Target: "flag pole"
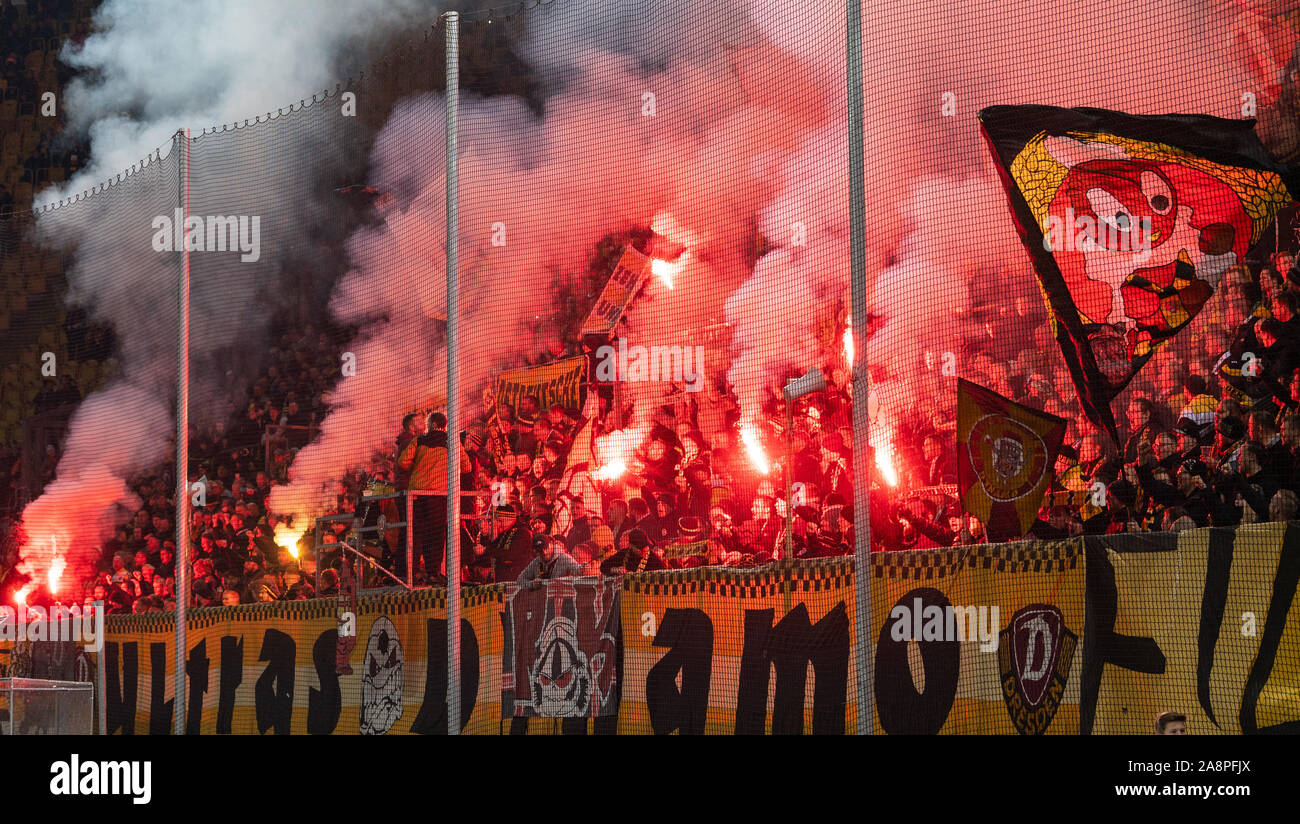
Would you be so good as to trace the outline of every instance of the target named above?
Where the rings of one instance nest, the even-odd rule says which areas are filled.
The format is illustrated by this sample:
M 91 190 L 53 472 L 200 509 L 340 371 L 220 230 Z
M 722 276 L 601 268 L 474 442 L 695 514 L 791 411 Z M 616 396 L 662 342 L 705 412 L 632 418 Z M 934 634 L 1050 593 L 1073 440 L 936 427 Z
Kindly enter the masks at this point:
M 447 734 L 456 736 L 460 731 L 460 547 L 460 456 L 457 366 L 458 350 L 458 158 L 457 131 L 458 101 L 458 12 L 450 11 L 443 16 L 446 21 L 446 187 L 447 389 L 447 431 L 446 544 L 445 559 L 447 578 Z M 438 570 L 426 570 L 431 578 Z
M 190 575 L 188 460 L 188 410 L 190 279 L 188 244 L 183 241 L 179 252 L 178 303 L 178 375 L 175 459 L 175 480 L 176 544 L 174 670 L 174 735 L 183 735 L 186 730 L 186 638 Z M 178 130 L 175 137 L 178 154 L 178 197 L 187 218 L 189 211 L 188 185 L 189 141 L 185 130 Z
M 871 542 L 870 514 L 869 377 L 866 354 L 869 331 L 866 312 L 865 195 L 861 0 L 847 0 L 847 60 L 850 250 L 851 321 L 862 342 L 855 341 L 852 380 L 853 455 L 852 460 L 855 538 L 855 599 L 857 731 L 861 736 L 873 733 L 873 657 L 867 653 L 875 647 L 871 634 L 870 546 Z

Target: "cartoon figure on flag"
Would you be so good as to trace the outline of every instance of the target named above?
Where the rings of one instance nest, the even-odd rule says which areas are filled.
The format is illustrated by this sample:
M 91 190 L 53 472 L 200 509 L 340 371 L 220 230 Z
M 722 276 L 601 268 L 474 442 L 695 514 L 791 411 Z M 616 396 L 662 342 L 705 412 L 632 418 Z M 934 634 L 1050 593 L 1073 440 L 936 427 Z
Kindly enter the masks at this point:
M 1033 523 L 1051 477 L 1051 471 L 1065 433 L 1065 420 L 1016 403 L 975 384 L 958 379 L 958 481 L 963 508 L 984 522 L 991 540 L 1008 540 L 1022 537 Z
M 998 106 L 980 112 L 980 120 L 1003 177 L 1013 211 L 1051 312 L 1052 329 L 1060 344 L 1087 417 L 1118 440 L 1110 402 L 1163 344 L 1188 325 L 1217 289 L 1221 275 L 1243 259 L 1298 190 L 1291 172 L 1273 163 L 1254 134 L 1251 121 L 1232 121 L 1198 115 L 1136 116 L 1095 109 L 1062 109 L 1040 106 Z
M 554 579 L 535 587 L 510 585 L 507 596 L 502 686 L 503 696 L 502 712 L 505 717 L 590 717 L 617 714 L 616 640 L 619 632 L 617 588 L 600 581 L 580 582 L 569 579 Z

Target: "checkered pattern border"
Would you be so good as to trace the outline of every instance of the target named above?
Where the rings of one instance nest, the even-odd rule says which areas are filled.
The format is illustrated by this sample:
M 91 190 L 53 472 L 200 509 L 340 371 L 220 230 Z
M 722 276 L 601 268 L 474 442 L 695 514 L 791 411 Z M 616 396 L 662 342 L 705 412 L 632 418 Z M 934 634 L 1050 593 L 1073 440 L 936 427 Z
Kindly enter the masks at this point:
M 173 633 L 175 629 L 175 613 L 156 611 L 136 614 L 105 615 L 105 633 L 111 637 L 107 640 L 117 640 L 111 636 L 153 633 Z
M 335 617 L 339 602 L 334 597 L 298 601 L 279 601 L 232 606 L 196 607 L 188 610 L 188 625 L 194 629 L 202 629 L 228 622 L 248 622 L 264 620 L 299 621 Z M 443 589 L 421 589 L 408 592 L 397 590 L 360 595 L 357 605 L 362 612 L 390 615 L 412 613 L 434 609 L 446 609 L 447 591 Z M 176 626 L 173 612 L 147 612 L 149 613 L 105 616 L 106 632 L 114 634 L 151 633 L 172 633 Z M 474 606 L 489 603 L 505 603 L 505 583 L 462 588 L 462 606 Z
M 788 585 L 791 592 L 817 592 L 852 587 L 852 558 L 829 558 L 775 564 L 747 569 L 720 567 L 708 567 L 680 570 L 669 570 L 623 576 L 623 590 L 651 595 L 673 596 L 702 594 L 746 598 L 768 597 L 782 593 Z
M 991 544 L 963 547 L 872 554 L 871 562 L 874 577 L 909 580 L 934 580 L 952 575 L 963 569 L 980 569 L 1004 572 L 1056 572 L 1076 568 L 1084 552 L 1084 544 L 1080 538 L 1066 541 L 1040 542 L 1036 541 L 1007 544 Z
M 447 606 L 447 590 L 443 588 L 430 588 L 411 591 L 398 590 L 359 596 L 359 608 L 366 613 L 401 614 L 431 610 L 445 610 Z M 500 583 L 490 585 L 461 587 L 461 607 L 480 605 L 487 603 L 504 603 L 506 584 Z

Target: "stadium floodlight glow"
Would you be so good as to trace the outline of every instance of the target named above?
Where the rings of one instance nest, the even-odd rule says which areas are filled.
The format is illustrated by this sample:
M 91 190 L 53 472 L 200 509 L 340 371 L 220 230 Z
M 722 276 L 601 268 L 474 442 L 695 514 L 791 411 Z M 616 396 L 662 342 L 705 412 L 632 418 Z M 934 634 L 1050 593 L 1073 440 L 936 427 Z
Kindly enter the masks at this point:
M 785 400 L 785 434 L 787 450 L 786 466 L 784 471 L 786 488 L 785 499 L 786 504 L 785 525 L 785 547 L 783 559 L 789 559 L 792 555 L 793 505 L 793 484 L 792 473 L 794 460 L 793 443 L 793 409 L 795 400 L 806 395 L 824 391 L 827 387 L 826 379 L 818 368 L 812 367 L 801 377 L 792 380 L 785 385 L 782 390 Z

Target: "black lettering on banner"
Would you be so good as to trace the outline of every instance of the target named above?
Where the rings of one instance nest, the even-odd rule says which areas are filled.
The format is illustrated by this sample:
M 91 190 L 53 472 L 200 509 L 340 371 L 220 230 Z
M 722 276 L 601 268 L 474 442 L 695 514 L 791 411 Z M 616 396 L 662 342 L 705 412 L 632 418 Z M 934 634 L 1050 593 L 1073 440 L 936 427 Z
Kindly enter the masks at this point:
M 779 734 L 803 734 L 804 700 L 808 664 L 814 667 L 813 734 L 844 734 L 849 650 L 849 627 L 845 603 L 841 600 L 815 625 L 810 623 L 806 605 L 800 602 L 773 627 L 774 609 L 745 610 L 744 637 L 736 710 L 735 734 L 764 734 L 770 673 L 775 668 L 776 678 L 773 699 L 772 733 Z
M 188 698 L 186 722 L 186 735 L 198 735 L 201 731 L 202 709 L 203 698 L 209 687 L 209 661 L 206 654 L 206 640 L 200 640 L 192 650 L 186 664 L 186 671 L 188 683 Z
M 137 705 L 138 683 L 138 642 L 119 643 L 106 641 L 104 645 L 104 676 L 106 680 L 106 734 L 111 734 L 120 729 L 123 735 L 133 735 Z M 120 684 L 118 676 L 119 647 L 122 654 L 122 675 Z
M 1287 526 L 1283 538 L 1279 564 L 1274 580 L 1270 602 L 1259 649 L 1245 685 L 1240 712 L 1240 725 L 1244 734 L 1300 734 L 1300 718 L 1260 728 L 1256 716 L 1257 703 L 1272 672 L 1291 606 L 1296 596 L 1300 575 L 1300 531 L 1292 524 Z
M 274 629 L 266 629 L 258 660 L 268 662 L 266 668 L 255 684 L 255 709 L 259 733 L 263 734 L 273 726 L 276 735 L 286 735 L 290 733 L 295 675 L 296 644 L 291 636 Z
M 166 643 L 150 643 L 151 671 L 151 682 L 150 735 L 169 735 L 172 730 L 174 699 L 165 701 L 163 699 L 168 679 L 167 654 Z
M 322 632 L 315 641 L 312 652 L 313 664 L 322 688 L 309 687 L 308 697 L 307 730 L 310 735 L 327 735 L 332 733 L 337 725 L 341 713 L 342 699 L 336 667 L 338 640 L 337 627 Z
M 960 671 L 960 643 L 956 640 L 931 640 L 913 639 L 919 648 L 925 677 L 925 693 L 916 691 L 908 658 L 909 641 L 895 641 L 892 637 L 894 622 L 906 620 L 916 622 L 911 613 L 919 598 L 923 615 L 927 607 L 938 607 L 945 616 L 950 603 L 944 593 L 932 588 L 918 588 L 905 593 L 889 610 L 890 615 L 896 607 L 905 606 L 909 616 L 884 621 L 876 645 L 874 692 L 879 723 L 886 733 L 908 735 L 934 735 L 942 729 L 955 699 Z
M 243 637 L 223 636 L 221 640 L 219 701 L 216 730 L 218 734 L 229 735 L 232 731 L 233 713 L 237 688 L 242 684 L 243 668 Z
M 427 644 L 427 672 L 422 703 L 410 731 L 415 734 L 447 734 L 448 711 L 447 706 L 447 620 L 430 618 L 426 620 Z M 477 637 L 469 620 L 461 619 L 461 706 L 459 722 L 461 732 L 466 728 L 475 707 L 480 678 L 480 658 Z
M 1104 667 L 1109 664 L 1140 673 L 1164 674 L 1167 658 L 1153 638 L 1122 635 L 1114 631 L 1118 602 L 1114 568 L 1108 557 L 1105 544 L 1099 538 L 1089 537 L 1085 540 L 1086 556 L 1085 571 L 1085 617 L 1083 666 L 1080 701 L 1080 734 L 1091 734 Z M 1168 533 L 1169 538 L 1176 541 L 1177 533 Z
M 670 608 L 665 611 L 652 645 L 669 650 L 647 673 L 645 685 L 646 703 L 653 732 L 658 735 L 669 734 L 677 729 L 683 734 L 703 734 L 706 720 L 713 655 L 714 629 L 710 618 L 703 610 Z M 681 687 L 680 692 L 675 681 L 681 673 Z
M 1226 605 L 1236 530 L 1225 528 L 1210 529 L 1207 551 L 1206 571 L 1201 606 L 1198 638 L 1197 695 L 1201 706 L 1212 723 L 1219 727 L 1211 702 L 1210 677 Z

